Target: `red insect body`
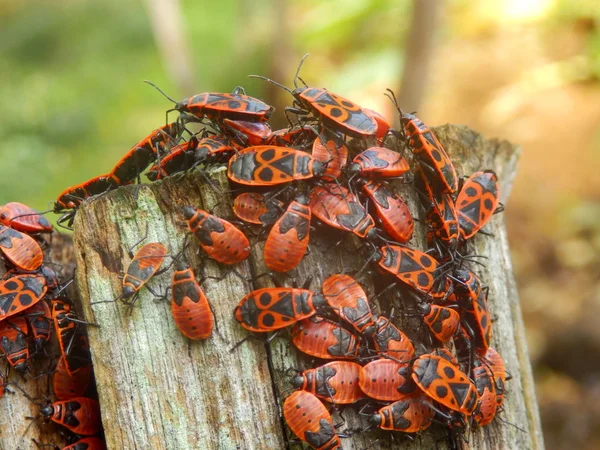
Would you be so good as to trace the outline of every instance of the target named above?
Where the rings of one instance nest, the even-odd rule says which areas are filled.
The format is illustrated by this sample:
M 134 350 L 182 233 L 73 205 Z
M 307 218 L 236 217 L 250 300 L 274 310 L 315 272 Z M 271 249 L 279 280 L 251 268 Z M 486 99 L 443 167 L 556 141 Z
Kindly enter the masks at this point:
M 295 435 L 315 449 L 322 450 L 331 450 L 340 448 L 341 444 L 340 439 L 335 432 L 331 416 L 325 407 L 317 397 L 306 391 L 300 390 L 295 392 L 286 399 L 283 406 L 283 414 L 287 424 Z
M 228 221 L 200 209 L 195 209 L 191 207 L 185 207 L 183 211 L 184 216 L 187 221 L 189 231 L 194 234 L 200 245 L 209 257 L 221 263 L 231 265 L 238 263 L 248 258 L 250 251 L 250 244 L 245 234 Z
M 27 362 L 30 354 L 28 344 L 28 332 L 26 320 L 22 315 L 0 321 L 0 354 L 6 357 L 10 365 L 15 368 L 18 372 L 23 373 L 29 369 Z
M 62 450 L 106 450 L 106 446 L 105 442 L 101 439 L 97 437 L 87 437 L 78 440 L 78 441 L 63 448 Z
M 52 327 L 52 315 L 49 307 L 46 301 L 39 301 L 22 313 L 26 318 L 30 327 L 36 350 L 40 350 L 44 343 L 49 341 Z
M 459 226 L 457 212 L 451 195 L 447 193 L 441 193 L 432 189 L 420 168 L 415 171 L 415 184 L 417 191 L 422 195 L 421 199 L 426 211 L 426 222 L 428 226 L 427 238 L 430 246 L 438 239 L 452 249 L 456 248 L 459 240 Z
M 53 375 L 53 391 L 57 399 L 62 400 L 68 400 L 77 397 L 83 396 L 87 390 L 90 383 L 92 375 L 92 367 L 91 363 L 82 366 L 74 371 L 73 375 L 69 374 L 64 356 L 61 356 L 57 363 L 55 371 Z
M 442 276 L 439 270 L 439 264 L 434 258 L 427 254 L 418 250 L 392 245 L 388 245 L 380 249 L 380 255 L 379 266 L 384 270 L 394 275 L 400 280 L 419 292 L 429 295 L 434 298 L 440 298 L 445 296 L 449 282 L 447 278 Z
M 311 356 L 323 359 L 352 359 L 356 357 L 359 351 L 359 340 L 355 335 L 343 328 L 338 324 L 329 320 L 323 319 L 315 320 L 305 319 L 294 326 L 291 333 L 293 337 L 292 342 L 299 350 Z
M 8 260 L 18 268 L 25 271 L 36 271 L 42 264 L 44 256 L 42 249 L 35 239 L 12 228 L 0 224 L 0 250 Z
M 86 337 L 82 334 L 82 330 L 77 322 L 78 318 L 76 313 L 69 302 L 63 299 L 53 299 L 51 302 L 55 333 L 57 337 L 60 349 L 69 375 L 76 376 L 77 371 L 81 368 L 90 365 L 90 359 L 89 348 Z
M 176 144 L 182 131 L 181 125 L 178 121 L 163 126 L 155 130 L 143 139 L 134 145 L 121 159 L 114 167 L 108 176 L 116 186 L 121 186 L 129 184 L 135 181 L 156 158 L 161 154 L 164 147 L 171 147 Z
M 76 210 L 83 201 L 95 195 L 99 195 L 107 192 L 117 187 L 111 178 L 109 173 L 104 175 L 100 175 L 77 185 L 69 187 L 60 193 L 54 205 L 53 212 L 57 214 L 62 213 L 64 214 L 56 221 L 60 224 L 66 222 L 71 226 L 73 221 Z
M 497 406 L 499 408 L 502 406 L 505 394 L 506 370 L 502 357 L 493 347 L 489 347 L 483 357 L 482 363 L 489 365 L 494 377 Z
M 172 296 L 171 309 L 173 318 L 175 323 L 181 332 L 187 337 L 191 339 L 206 339 L 211 335 L 214 324 L 214 317 L 207 299 L 200 285 L 197 281 L 192 270 L 183 263 L 179 263 L 176 271 L 174 272 L 172 280 Z
M 361 369 L 360 365 L 356 363 L 348 361 L 334 361 L 314 369 L 305 370 L 302 374 L 297 375 L 292 381 L 292 386 L 309 392 L 324 400 L 337 404 L 351 404 L 363 398 L 364 395 L 359 386 L 359 377 Z
M 265 243 L 264 250 L 264 261 L 266 266 L 271 270 L 277 272 L 287 272 L 295 268 L 303 258 L 308 248 L 310 231 L 311 211 L 308 205 L 308 200 L 304 195 L 300 195 L 290 204 L 285 212 L 277 221 L 272 228 Z
M 500 193 L 496 175 L 493 171 L 488 170 L 481 172 L 476 172 L 467 179 L 458 195 L 456 202 L 456 210 L 457 210 L 461 236 L 465 239 L 471 238 L 475 234 L 488 222 L 496 210 L 499 201 Z
M 194 139 L 176 146 L 171 149 L 171 151 L 160 159 L 160 164 L 154 164 L 148 171 L 146 176 L 150 181 L 154 181 L 176 173 L 188 170 L 208 156 L 207 151 L 198 150 L 198 141 Z
M 314 141 L 317 136 L 312 128 L 295 126 L 296 127 L 277 130 L 272 132 L 272 133 L 267 144 L 272 145 L 290 147 L 300 149 L 305 149 L 313 144 Z
M 259 146 L 249 147 L 233 155 L 229 161 L 227 174 L 230 180 L 241 184 L 253 186 L 271 186 L 289 182 L 295 180 L 303 180 L 321 176 L 324 170 L 323 165 L 306 152 L 285 147 L 271 146 Z
M 0 283 L 0 320 L 18 313 L 31 307 L 42 299 L 47 291 L 46 281 L 44 277 L 32 274 L 17 274 Z
M 416 387 L 411 378 L 410 368 L 408 363 L 400 363 L 396 361 L 388 359 L 380 359 L 371 362 L 362 367 L 359 378 L 359 384 L 362 391 L 368 396 L 379 401 L 396 401 L 405 398 L 414 392 Z
M 237 121 L 264 122 L 268 121 L 274 108 L 255 98 L 246 95 L 235 93 L 230 94 L 224 93 L 201 93 L 177 103 L 174 109 L 182 113 L 188 113 L 195 116 L 198 120 L 205 117 L 212 120 L 218 120 L 229 119 Z M 185 121 L 189 116 L 183 116 Z
M 497 397 L 495 389 L 495 385 L 494 376 L 491 369 L 481 361 L 475 359 L 472 371 L 472 379 L 479 395 L 479 401 L 478 406 L 473 415 L 475 422 L 481 426 L 489 425 L 497 413 Z
M 409 171 L 410 167 L 404 157 L 398 153 L 390 149 L 383 147 L 371 147 L 356 156 L 349 168 L 351 173 L 359 174 L 364 177 L 397 177 Z
M 369 306 L 366 294 L 356 280 L 349 276 L 344 274 L 337 274 L 331 276 L 324 281 L 322 287 L 323 294 L 329 306 L 343 319 L 355 328 L 357 332 L 369 336 L 373 334 L 376 330 L 374 319 Z
M 459 368 L 448 361 L 438 356 L 427 354 L 420 357 L 414 362 L 412 377 L 425 394 L 451 410 L 458 411 L 466 415 L 471 415 L 476 408 L 479 398 L 477 391 L 473 383 L 469 379 Z
M 283 202 L 273 198 L 266 198 L 261 194 L 250 192 L 244 192 L 237 196 L 234 201 L 233 207 L 233 211 L 237 217 L 246 222 L 265 226 L 275 223 L 283 210 Z
M 44 417 L 53 421 L 65 427 L 74 433 L 82 435 L 93 435 L 98 433 L 101 429 L 100 408 L 98 402 L 92 399 L 84 397 L 78 397 L 68 400 L 55 402 L 42 408 L 41 412 Z
M 21 232 L 28 233 L 35 233 L 52 232 L 53 230 L 52 226 L 46 218 L 37 211 L 21 203 L 15 202 L 10 202 L 0 208 L 0 223 Z
M 431 424 L 435 415 L 434 410 L 428 406 L 428 402 L 427 397 L 422 394 L 416 394 L 409 397 L 385 406 L 370 417 L 370 422 L 384 430 L 397 431 L 408 433 L 416 433 L 426 430 Z
M 140 290 L 159 269 L 167 255 L 167 249 L 162 243 L 149 243 L 144 245 L 136 252 L 131 261 L 123 278 L 122 299 L 129 299 L 139 292 Z
M 438 191 L 453 194 L 458 190 L 458 179 L 453 165 L 445 150 L 433 133 L 422 121 L 412 114 L 407 114 L 400 111 L 401 115 L 401 120 L 408 143 L 425 176 L 433 188 Z
M 410 339 L 401 331 L 387 318 L 383 316 L 379 316 L 376 321 L 376 331 L 373 337 L 374 346 L 377 353 L 383 356 L 388 356 L 398 361 L 408 361 L 413 358 L 415 351 L 414 347 Z
M 305 108 L 321 120 L 329 129 L 340 132 L 349 136 L 359 138 L 377 135 L 377 122 L 360 107 L 354 103 L 336 94 L 330 92 L 325 89 L 303 87 L 294 90 L 293 95 L 301 104 Z
M 323 176 L 324 179 L 339 178 L 342 172 L 342 168 L 346 165 L 348 157 L 348 147 L 342 142 L 337 143 L 336 139 L 328 139 L 323 133 L 314 140 L 312 150 L 312 157 L 317 161 L 321 162 L 325 168 Z
M 376 137 L 378 139 L 383 139 L 387 134 L 391 127 L 391 126 L 387 119 L 382 115 L 376 111 L 366 108 L 362 108 L 364 113 L 374 119 L 377 124 L 377 128 Z
M 344 188 L 336 184 L 328 184 L 324 186 L 316 186 L 311 192 L 309 205 L 314 216 L 324 223 L 330 226 L 344 231 L 351 232 L 362 238 L 373 238 L 376 234 L 375 223 L 373 219 L 359 202 L 354 195 Z
M 234 312 L 237 321 L 245 328 L 251 331 L 262 332 L 272 331 L 286 327 L 298 321 L 309 317 L 315 314 L 318 308 L 323 306 L 325 302 L 323 297 L 305 289 L 280 287 L 282 288 L 264 288 L 253 291 L 244 297 L 239 303 Z
M 456 333 L 460 324 L 460 315 L 453 309 L 438 305 L 426 303 L 421 303 L 419 306 L 419 310 L 423 315 L 424 322 L 429 328 L 432 333 L 439 342 L 444 343 L 450 340 Z
M 268 123 L 264 122 L 235 121 L 226 118 L 223 120 L 224 126 L 222 131 L 226 131 L 228 127 L 230 130 L 227 134 L 231 134 L 233 138 L 243 141 L 243 145 L 250 146 L 254 146 L 267 144 L 271 136 L 272 130 Z M 235 130 L 232 133 L 231 130 Z
M 411 238 L 414 230 L 414 221 L 407 204 L 403 200 L 384 184 L 371 181 L 367 181 L 362 187 L 363 191 L 371 201 L 376 214 L 385 230 L 390 236 L 394 240 L 400 243 L 408 242 Z
M 470 331 L 471 343 L 474 349 L 483 357 L 491 343 L 492 333 L 492 327 L 491 320 L 487 304 L 487 289 L 482 288 L 480 280 L 476 275 L 469 271 L 461 270 L 457 270 L 454 274 L 454 292 L 456 296 L 456 300 L 462 311 L 461 318 L 466 328 Z

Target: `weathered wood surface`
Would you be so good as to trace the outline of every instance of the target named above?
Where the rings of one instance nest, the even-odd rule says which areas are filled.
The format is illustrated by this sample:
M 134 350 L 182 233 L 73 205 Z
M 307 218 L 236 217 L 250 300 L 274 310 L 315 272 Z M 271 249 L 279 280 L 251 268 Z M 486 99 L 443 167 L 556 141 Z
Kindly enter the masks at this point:
M 43 424 L 39 418 L 40 407 L 28 400 L 15 386 L 8 386 L 5 395 L 0 401 L 0 450 L 30 449 L 36 448 L 31 439 L 35 439 L 41 443 L 49 443 L 62 444 L 64 440 L 60 433 L 59 428 L 51 424 Z M 32 363 L 32 376 L 21 377 L 13 370 L 10 375 L 10 382 L 17 382 L 19 387 L 24 390 L 32 397 L 43 403 L 50 394 L 49 376 L 42 376 L 48 373 L 56 362 L 56 358 L 44 358 L 43 362 Z M 51 239 L 50 250 L 46 257 L 45 264 L 52 262 L 54 270 L 61 276 L 61 280 L 65 281 L 73 277 L 74 265 L 73 244 L 70 236 L 54 234 Z M 53 345 L 46 345 L 45 350 L 50 355 L 58 355 L 58 349 L 53 338 Z M 38 417 L 34 422 L 26 417 Z M 77 298 L 71 295 L 71 297 L 77 305 Z M 73 289 L 69 293 L 74 294 Z M 7 363 L 3 362 L 2 367 Z
M 207 279 L 202 285 L 215 310 L 218 330 L 209 341 L 193 342 L 183 337 L 173 324 L 168 301 L 157 302 L 145 288 L 131 313 L 122 303 L 89 304 L 116 298 L 122 289 L 118 273 L 129 263 L 128 249 L 148 231 L 147 242 L 162 241 L 173 255 L 180 251 L 185 234 L 181 206 L 192 205 L 213 211 L 224 218 L 232 217 L 229 195 L 216 195 L 200 175 L 189 174 L 181 179 L 168 179 L 151 185 L 123 188 L 85 204 L 77 214 L 74 239 L 77 267 L 76 277 L 86 319 L 101 325 L 88 330 L 108 447 L 112 449 L 280 449 L 290 445 L 279 412 L 281 400 L 291 385 L 285 371 L 288 367 L 307 368 L 311 361 L 297 353 L 285 339 L 275 339 L 270 349 L 251 339 L 232 352 L 232 346 L 247 334 L 235 321 L 231 311 L 244 294 L 255 288 L 271 285 L 267 276 L 252 282 L 243 280 L 265 272 L 262 257 L 262 241 L 254 245 L 251 258 L 235 268 L 242 277 L 211 261 L 204 260 L 205 276 L 226 277 L 221 280 Z M 467 432 L 466 439 L 457 442 L 461 448 L 484 449 L 544 448 L 521 315 L 502 215 L 495 215 L 487 229 L 496 237 L 477 236 L 469 246 L 470 252 L 486 256 L 486 268 L 473 268 L 490 287 L 490 309 L 495 320 L 493 345 L 500 351 L 513 378 L 507 384 L 508 392 L 501 418 L 486 428 Z M 492 167 L 499 175 L 503 203 L 507 200 L 516 170 L 518 150 L 506 141 L 488 141 L 465 127 L 445 126 L 436 129 L 436 134 L 449 151 L 460 175 Z M 358 241 L 348 236 L 340 245 L 332 246 L 342 235 L 318 228 L 312 231 L 310 253 L 291 276 L 302 282 L 311 274 L 315 291 L 324 278 L 343 269 L 355 270 L 363 266 L 367 254 Z M 446 433 L 441 427 L 410 442 L 398 434 L 392 442 L 390 435 L 375 432 L 357 433 L 343 441 L 344 449 L 387 448 L 429 449 L 445 447 Z M 381 288 L 380 275 L 363 272 L 359 280 L 370 294 Z M 154 290 L 164 292 L 169 287 L 172 270 L 150 281 Z M 401 317 L 396 321 L 411 337 L 420 338 L 414 319 L 406 320 Z M 196 243 L 192 240 L 185 255 L 195 269 L 201 265 Z M 409 201 L 412 211 L 419 211 L 411 186 L 397 184 L 397 188 Z M 351 411 L 345 411 L 346 427 L 353 430 L 365 428 Z M 423 226 L 418 224 L 419 230 L 410 245 L 423 248 Z M 224 191 L 228 189 L 223 170 L 212 175 Z M 389 301 L 384 298 L 380 310 L 387 311 Z

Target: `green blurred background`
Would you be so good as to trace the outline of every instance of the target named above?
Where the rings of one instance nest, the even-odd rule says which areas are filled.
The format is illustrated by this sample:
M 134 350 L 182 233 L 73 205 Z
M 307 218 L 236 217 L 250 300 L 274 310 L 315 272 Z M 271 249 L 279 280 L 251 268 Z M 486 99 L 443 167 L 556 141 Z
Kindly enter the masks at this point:
M 311 85 L 322 86 L 393 118 L 393 111 L 383 92 L 388 86 L 400 92 L 403 109 L 417 110 L 427 124 L 464 123 L 490 137 L 502 137 L 524 146 L 518 177 L 506 211 L 515 268 L 519 282 L 547 447 L 551 449 L 600 449 L 600 135 L 600 3 L 596 0 L 448 0 L 419 0 L 416 11 L 411 1 L 373 0 L 318 1 L 314 0 L 233 0 L 209 1 L 117 0 L 0 1 L 0 11 L 0 203 L 17 200 L 43 210 L 64 188 L 105 172 L 138 140 L 164 122 L 164 111 L 171 104 L 141 80 L 151 79 L 177 100 L 204 91 L 230 91 L 241 83 L 250 93 L 280 108 L 291 100 L 286 93 L 245 75 L 256 72 L 289 84 L 301 55 L 311 53 L 301 73 Z

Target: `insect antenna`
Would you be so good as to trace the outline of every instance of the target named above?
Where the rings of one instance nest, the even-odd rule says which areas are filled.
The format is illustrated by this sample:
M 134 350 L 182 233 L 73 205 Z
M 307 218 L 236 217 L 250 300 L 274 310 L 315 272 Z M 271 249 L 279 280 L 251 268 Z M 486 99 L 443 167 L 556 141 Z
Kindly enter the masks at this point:
M 166 98 L 170 101 L 175 104 L 179 103 L 178 102 L 174 100 L 169 96 L 155 84 L 148 80 L 143 80 L 144 82 L 152 86 L 157 90 Z
M 249 75 L 248 78 L 256 78 L 261 79 L 279 87 L 285 90 L 291 94 L 293 95 L 293 91 L 284 85 L 264 76 L 258 75 Z

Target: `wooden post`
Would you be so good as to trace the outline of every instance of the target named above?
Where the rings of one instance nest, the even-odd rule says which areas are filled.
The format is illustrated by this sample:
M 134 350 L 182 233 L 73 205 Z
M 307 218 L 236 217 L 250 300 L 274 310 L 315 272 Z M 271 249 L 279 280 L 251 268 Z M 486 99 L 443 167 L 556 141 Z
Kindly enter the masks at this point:
M 120 271 L 129 264 L 128 250 L 147 233 L 147 242 L 158 241 L 166 245 L 173 256 L 181 250 L 186 230 L 182 225 L 181 206 L 191 205 L 210 210 L 224 218 L 232 218 L 229 195 L 217 194 L 198 173 L 146 185 L 123 188 L 86 203 L 77 214 L 74 236 L 77 284 L 86 319 L 100 326 L 88 329 L 108 449 L 284 449 L 289 443 L 280 412 L 281 401 L 290 385 L 285 369 L 307 367 L 309 359 L 301 355 L 284 339 L 275 339 L 270 348 L 252 339 L 232 351 L 232 347 L 248 334 L 234 321 L 233 308 L 248 291 L 271 284 L 268 277 L 247 281 L 266 271 L 262 259 L 262 241 L 254 245 L 251 257 L 233 270 L 204 259 L 205 275 L 224 278 L 205 280 L 203 287 L 214 308 L 218 327 L 211 339 L 200 342 L 189 341 L 179 333 L 172 320 L 168 301 L 158 301 L 145 288 L 131 312 L 121 302 L 89 304 L 117 298 L 121 290 Z M 507 383 L 507 395 L 503 410 L 493 424 L 482 429 L 468 431 L 465 441 L 458 439 L 460 448 L 487 449 L 544 448 L 520 308 L 511 265 L 502 214 L 497 214 L 487 228 L 495 237 L 477 235 L 469 245 L 469 251 L 486 257 L 485 268 L 474 269 L 490 288 L 490 307 L 494 323 L 493 346 L 499 350 L 512 377 Z M 506 141 L 486 140 L 465 126 L 442 126 L 434 131 L 446 147 L 460 174 L 468 174 L 481 169 L 494 169 L 499 176 L 503 203 L 507 201 L 517 165 L 518 149 Z M 333 245 L 344 235 L 318 227 L 312 231 L 310 252 L 293 275 L 301 283 L 308 276 L 314 276 L 313 286 L 317 289 L 324 278 L 341 270 L 356 270 L 364 265 L 365 257 L 359 241 L 347 235 L 341 245 Z M 445 431 L 439 427 L 410 442 L 397 433 L 393 441 L 389 433 L 358 432 L 343 441 L 343 449 L 386 448 L 444 449 Z M 155 291 L 165 292 L 170 283 L 172 269 L 149 283 Z M 413 212 L 419 211 L 411 185 L 396 184 L 396 188 L 406 197 Z M 412 320 L 400 316 L 396 323 L 412 337 L 421 337 Z M 366 427 L 352 411 L 345 411 L 346 427 L 354 430 Z M 193 240 L 185 255 L 194 268 L 201 266 L 196 244 Z M 229 189 L 223 168 L 210 175 L 224 193 Z M 360 281 L 370 294 L 374 292 L 373 279 L 381 279 L 381 275 L 363 273 Z M 423 224 L 410 244 L 422 248 L 424 239 Z M 387 310 L 388 299 L 381 299 L 382 311 Z

